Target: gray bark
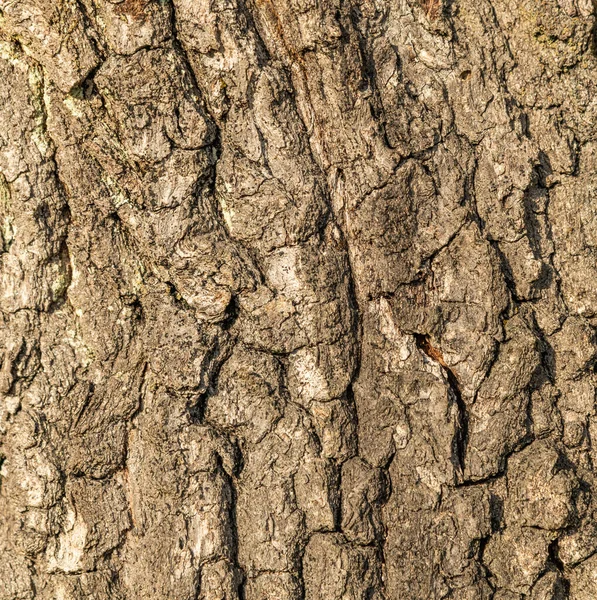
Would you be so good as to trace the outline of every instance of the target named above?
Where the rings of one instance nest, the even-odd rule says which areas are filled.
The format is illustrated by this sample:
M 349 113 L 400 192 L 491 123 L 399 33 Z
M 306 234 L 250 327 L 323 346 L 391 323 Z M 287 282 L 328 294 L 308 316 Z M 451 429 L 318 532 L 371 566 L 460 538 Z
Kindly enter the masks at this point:
M 595 489 L 597 322 L 597 60 L 594 5 L 583 0 L 0 0 L 0 600 L 377 600 L 475 599 L 591 600 L 597 597 L 597 497 Z

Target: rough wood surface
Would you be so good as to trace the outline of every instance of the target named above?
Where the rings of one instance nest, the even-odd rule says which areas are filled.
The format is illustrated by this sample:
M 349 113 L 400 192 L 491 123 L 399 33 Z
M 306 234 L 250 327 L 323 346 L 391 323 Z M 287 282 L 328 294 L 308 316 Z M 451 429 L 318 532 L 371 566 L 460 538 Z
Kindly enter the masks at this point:
M 596 387 L 597 379 L 597 71 L 595 5 L 589 0 L 0 0 L 0 600 L 593 600 L 597 598 Z

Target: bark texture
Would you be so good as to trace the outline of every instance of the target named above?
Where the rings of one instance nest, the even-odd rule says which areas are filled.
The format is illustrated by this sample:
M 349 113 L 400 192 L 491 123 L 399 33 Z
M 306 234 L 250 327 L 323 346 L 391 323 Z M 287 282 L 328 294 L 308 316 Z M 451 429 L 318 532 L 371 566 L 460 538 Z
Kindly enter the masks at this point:
M 544 600 L 597 598 L 597 412 L 597 61 L 592 0 L 0 0 L 0 600 Z

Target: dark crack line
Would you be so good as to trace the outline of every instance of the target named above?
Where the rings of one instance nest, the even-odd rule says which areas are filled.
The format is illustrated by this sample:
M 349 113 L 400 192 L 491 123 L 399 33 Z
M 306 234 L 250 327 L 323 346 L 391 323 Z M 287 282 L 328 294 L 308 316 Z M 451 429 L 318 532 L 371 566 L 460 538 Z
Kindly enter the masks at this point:
M 417 347 L 422 352 L 434 361 L 440 364 L 443 369 L 449 384 L 449 391 L 457 407 L 458 415 L 458 419 L 452 445 L 452 461 L 454 465 L 459 473 L 459 479 L 454 483 L 460 483 L 464 477 L 465 459 L 468 440 L 468 429 L 469 419 L 468 410 L 465 403 L 462 398 L 459 382 L 453 370 L 447 365 L 440 352 L 432 346 L 429 336 L 424 334 L 414 334 Z

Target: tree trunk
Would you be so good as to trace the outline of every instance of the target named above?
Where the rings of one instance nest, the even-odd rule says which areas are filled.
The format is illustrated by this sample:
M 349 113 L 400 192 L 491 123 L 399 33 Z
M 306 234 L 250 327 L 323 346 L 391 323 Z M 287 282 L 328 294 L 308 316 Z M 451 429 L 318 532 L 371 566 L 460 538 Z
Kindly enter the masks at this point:
M 0 600 L 485 600 L 594 600 L 597 596 L 597 497 L 594 492 L 597 426 L 597 64 L 594 5 L 582 0 L 0 0 L 0 461 Z

